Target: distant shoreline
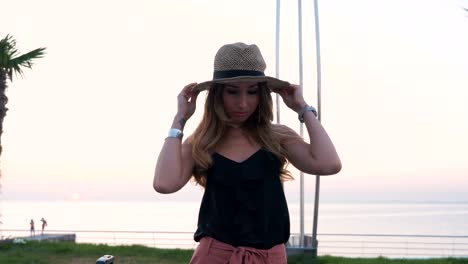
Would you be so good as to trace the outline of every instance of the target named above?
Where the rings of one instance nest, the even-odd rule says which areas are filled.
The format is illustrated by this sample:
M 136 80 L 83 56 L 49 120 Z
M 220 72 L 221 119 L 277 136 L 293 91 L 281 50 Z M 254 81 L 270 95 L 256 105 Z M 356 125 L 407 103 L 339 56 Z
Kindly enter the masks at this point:
M 141 200 L 107 199 L 83 199 L 79 200 L 65 199 L 14 199 L 2 198 L 0 194 L 0 202 L 39 202 L 85 202 L 83 203 L 92 202 L 110 202 L 143 203 L 159 203 L 157 202 L 166 203 L 193 203 L 197 204 L 200 202 L 197 200 L 181 200 L 179 199 L 170 201 L 166 200 L 151 199 Z M 468 206 L 468 201 L 439 201 L 429 200 L 425 201 L 407 200 L 393 200 L 371 201 L 358 200 L 352 201 L 320 201 L 321 204 L 467 204 Z M 289 204 L 299 204 L 299 202 L 289 201 Z M 304 204 L 313 204 L 313 201 L 308 201 Z

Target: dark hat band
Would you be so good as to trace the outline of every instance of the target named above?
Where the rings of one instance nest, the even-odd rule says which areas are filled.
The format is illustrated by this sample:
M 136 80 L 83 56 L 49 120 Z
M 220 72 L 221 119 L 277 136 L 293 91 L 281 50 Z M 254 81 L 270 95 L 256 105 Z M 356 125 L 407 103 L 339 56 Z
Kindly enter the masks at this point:
M 214 71 L 213 76 L 213 80 L 215 80 L 229 78 L 244 76 L 265 76 L 264 72 L 259 71 L 245 70 L 226 70 L 224 71 Z

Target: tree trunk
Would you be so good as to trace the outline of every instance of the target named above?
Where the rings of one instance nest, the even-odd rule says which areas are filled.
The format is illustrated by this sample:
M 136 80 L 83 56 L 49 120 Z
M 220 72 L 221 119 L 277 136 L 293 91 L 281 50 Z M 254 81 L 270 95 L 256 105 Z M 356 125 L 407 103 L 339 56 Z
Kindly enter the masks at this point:
M 2 153 L 1 135 L 2 137 L 3 129 L 3 121 L 5 116 L 8 109 L 6 106 L 8 99 L 6 95 L 7 83 L 7 74 L 5 70 L 4 69 L 0 69 L 0 157 Z

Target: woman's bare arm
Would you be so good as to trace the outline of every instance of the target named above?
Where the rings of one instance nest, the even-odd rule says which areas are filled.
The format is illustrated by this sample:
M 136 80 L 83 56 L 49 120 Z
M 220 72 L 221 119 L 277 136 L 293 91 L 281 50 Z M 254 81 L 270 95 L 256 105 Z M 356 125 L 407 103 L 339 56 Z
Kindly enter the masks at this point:
M 338 173 L 341 169 L 341 162 L 333 143 L 323 127 L 312 112 L 306 111 L 303 116 L 305 125 L 309 136 L 309 143 L 307 143 L 293 130 L 285 126 L 283 127 L 287 136 L 282 142 L 288 153 L 288 160 L 298 169 L 309 174 L 324 175 L 330 175 Z M 298 113 L 308 104 L 304 100 L 302 87 L 298 85 L 293 85 L 275 90 L 282 97 L 285 104 L 291 109 Z
M 342 165 L 339 157 L 331 140 L 325 130 L 320 123 L 311 112 L 306 112 L 304 115 L 304 122 L 309 135 L 309 143 L 305 142 L 295 131 L 287 127 L 285 127 L 289 134 L 294 135 L 282 143 L 288 152 L 288 160 L 298 169 L 308 174 L 323 175 L 332 175 L 338 173 L 341 169 Z
M 194 160 L 192 157 L 192 145 L 189 138 L 182 143 L 182 140 L 178 138 L 169 137 L 166 138 L 158 157 L 154 175 L 153 184 L 154 189 L 160 193 L 172 193 L 181 189 L 191 178 L 194 165 Z M 178 101 L 178 111 L 173 121 L 171 128 L 183 130 L 186 121 L 192 116 L 195 111 L 198 92 L 192 92 L 193 87 L 197 84 L 195 82 L 184 87 L 177 97 Z
M 153 186 L 156 191 L 160 193 L 173 193 L 181 189 L 191 178 L 194 164 L 194 161 L 192 157 L 192 146 L 189 138 L 182 143 L 180 139 L 174 138 L 166 138 L 163 146 L 158 157 L 153 182 Z

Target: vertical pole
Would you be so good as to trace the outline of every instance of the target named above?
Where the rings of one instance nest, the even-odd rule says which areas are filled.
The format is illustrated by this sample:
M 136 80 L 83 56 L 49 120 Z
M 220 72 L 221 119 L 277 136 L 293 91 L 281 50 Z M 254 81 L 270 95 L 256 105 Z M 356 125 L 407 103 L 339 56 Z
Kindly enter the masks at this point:
M 318 0 L 314 0 L 314 12 L 315 22 L 316 44 L 316 60 L 317 66 L 316 64 L 317 72 L 317 97 L 318 119 L 320 123 L 321 121 L 322 112 L 321 105 L 321 63 L 320 40 L 319 21 L 318 4 Z M 317 238 L 318 213 L 319 207 L 320 183 L 320 177 L 318 174 L 316 177 L 315 193 L 314 210 L 314 216 L 312 232 L 312 248 L 313 246 L 315 256 L 317 256 L 318 241 Z
M 300 175 L 300 247 L 303 248 L 304 246 L 304 174 L 301 170 Z M 298 0 L 298 13 L 299 45 L 299 62 L 300 86 L 303 87 L 303 78 L 302 43 L 302 5 L 301 0 Z M 304 133 L 303 123 L 300 123 L 300 134 L 302 138 Z
M 276 66 L 275 64 L 276 70 L 275 77 L 279 79 L 279 54 L 280 28 L 280 0 L 276 0 L 276 39 L 275 44 L 276 48 L 275 50 Z M 277 122 L 279 125 L 280 121 L 280 95 L 276 93 L 276 116 Z

